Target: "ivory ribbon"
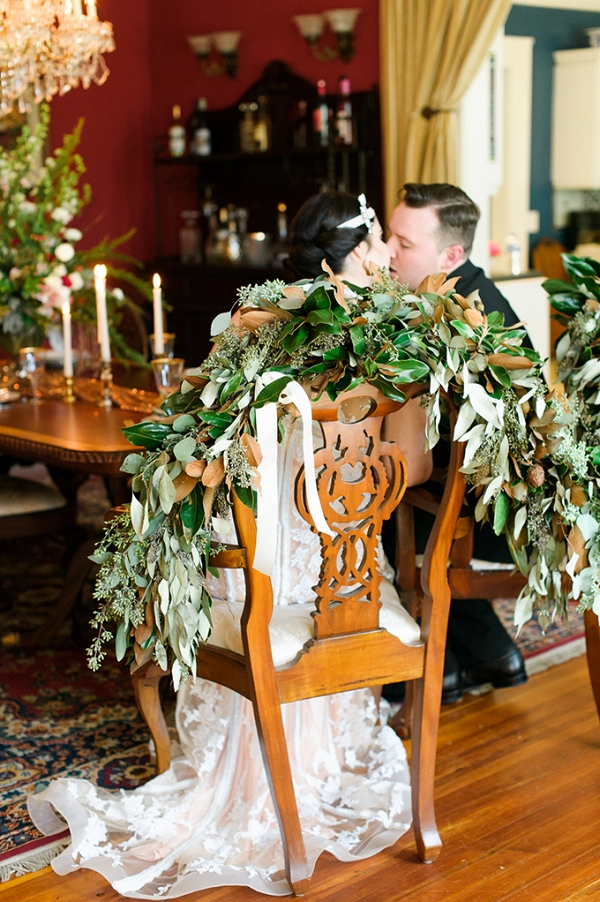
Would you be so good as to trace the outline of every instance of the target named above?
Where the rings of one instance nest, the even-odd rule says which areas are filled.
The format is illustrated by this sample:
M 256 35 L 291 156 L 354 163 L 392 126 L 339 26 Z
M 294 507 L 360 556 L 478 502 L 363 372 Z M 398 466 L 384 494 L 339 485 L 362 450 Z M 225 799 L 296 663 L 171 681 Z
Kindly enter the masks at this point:
M 260 475 L 260 487 L 257 506 L 257 543 L 253 565 L 255 569 L 269 576 L 273 573 L 275 563 L 277 527 L 279 510 L 278 474 L 277 467 L 278 442 L 277 403 L 295 403 L 302 421 L 302 436 L 307 504 L 316 529 L 333 537 L 333 533 L 325 519 L 317 490 L 314 461 L 311 402 L 301 385 L 293 380 L 282 391 L 277 402 L 270 402 L 256 410 L 256 420 L 257 440 L 262 450 L 262 462 L 257 468 Z M 280 373 L 267 373 L 257 379 L 257 394 L 266 385 L 282 377 Z

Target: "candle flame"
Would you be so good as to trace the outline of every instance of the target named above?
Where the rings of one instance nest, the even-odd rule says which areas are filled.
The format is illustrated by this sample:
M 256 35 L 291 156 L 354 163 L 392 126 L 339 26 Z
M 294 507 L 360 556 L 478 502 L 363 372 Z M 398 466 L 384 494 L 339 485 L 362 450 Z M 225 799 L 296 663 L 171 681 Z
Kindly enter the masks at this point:
M 94 277 L 97 278 L 102 278 L 102 279 L 106 278 L 107 272 L 107 268 L 104 264 L 99 264 L 94 267 Z
M 152 280 L 153 286 L 154 288 L 158 288 L 161 287 L 161 279 L 159 274 L 155 273 Z
M 62 307 L 62 314 L 65 316 L 69 316 L 71 310 L 69 301 L 64 301 Z

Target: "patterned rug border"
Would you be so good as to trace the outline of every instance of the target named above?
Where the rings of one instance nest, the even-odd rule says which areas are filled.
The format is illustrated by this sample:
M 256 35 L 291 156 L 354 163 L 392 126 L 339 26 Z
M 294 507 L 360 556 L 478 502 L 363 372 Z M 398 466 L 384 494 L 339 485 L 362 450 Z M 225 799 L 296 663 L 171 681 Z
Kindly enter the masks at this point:
M 60 833 L 38 839 L 19 847 L 17 850 L 7 852 L 0 855 L 0 884 L 15 878 L 38 871 L 49 865 L 71 842 L 70 831 L 66 829 Z

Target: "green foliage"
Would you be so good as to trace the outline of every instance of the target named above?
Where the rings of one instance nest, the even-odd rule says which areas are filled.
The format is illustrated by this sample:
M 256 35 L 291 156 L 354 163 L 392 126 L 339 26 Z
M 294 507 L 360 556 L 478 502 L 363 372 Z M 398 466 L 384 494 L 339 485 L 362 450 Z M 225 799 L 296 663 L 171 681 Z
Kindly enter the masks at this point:
M 136 664 L 151 657 L 163 666 L 172 666 L 175 684 L 193 668 L 196 650 L 210 632 L 210 599 L 205 581 L 211 569 L 208 551 L 212 539 L 225 528 L 233 491 L 250 509 L 255 506 L 260 449 L 256 440 L 256 409 L 268 403 L 277 403 L 291 379 L 304 385 L 318 398 L 324 391 L 331 399 L 366 382 L 400 403 L 405 400 L 402 387 L 411 382 L 421 386 L 427 418 L 426 440 L 431 448 L 448 431 L 448 397 L 459 411 L 452 438 L 465 444 L 464 476 L 476 501 L 475 517 L 490 520 L 496 532 L 505 534 L 517 566 L 528 576 L 528 584 L 516 606 L 516 623 L 524 623 L 536 604 L 545 616 L 564 610 L 572 587 L 581 588 L 592 572 L 585 560 L 576 572 L 573 551 L 564 538 L 573 524 L 588 538 L 600 508 L 595 477 L 596 453 L 590 454 L 577 429 L 576 418 L 544 384 L 540 355 L 522 347 L 525 330 L 504 327 L 501 315 L 486 316 L 476 294 L 464 299 L 434 276 L 426 293 L 411 296 L 383 270 L 366 290 L 323 277 L 289 286 L 276 280 L 241 290 L 239 322 L 215 323 L 216 349 L 163 406 L 166 422 L 141 424 L 124 430 L 130 440 L 147 451 L 129 456 L 122 468 L 133 477 L 130 516 L 116 528 L 110 525 L 100 548 L 105 570 L 99 599 L 106 600 L 97 617 L 100 635 L 90 658 L 96 665 L 107 620 L 126 625 L 117 633 L 119 654 L 133 654 Z M 557 285 L 557 293 L 566 294 L 565 285 Z

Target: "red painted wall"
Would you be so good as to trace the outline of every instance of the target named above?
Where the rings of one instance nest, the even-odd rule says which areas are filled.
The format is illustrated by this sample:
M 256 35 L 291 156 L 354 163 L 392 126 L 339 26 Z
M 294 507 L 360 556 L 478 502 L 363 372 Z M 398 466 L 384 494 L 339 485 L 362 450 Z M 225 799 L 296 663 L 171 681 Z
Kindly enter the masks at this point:
M 379 63 L 378 40 L 378 0 L 362 0 L 355 30 L 355 56 L 351 64 L 316 62 L 290 17 L 296 14 L 318 12 L 337 4 L 312 0 L 224 0 L 214 4 L 199 0 L 126 0 L 98 0 L 99 16 L 113 23 L 117 50 L 105 57 L 111 73 L 104 86 L 91 86 L 87 91 L 80 88 L 52 101 L 52 140 L 55 145 L 82 115 L 86 120 L 81 148 L 93 194 L 92 202 L 81 217 L 80 225 L 85 231 L 84 245 L 90 247 L 106 235 L 115 237 L 135 225 L 137 233 L 126 250 L 142 259 L 152 259 L 155 249 L 152 173 L 152 138 L 166 131 L 170 123 L 172 105 L 179 102 L 186 118 L 196 97 L 205 96 L 212 110 L 230 105 L 259 77 L 267 61 L 282 58 L 301 76 L 314 81 L 324 77 L 333 92 L 340 73 L 348 74 L 354 90 L 367 90 L 378 82 Z M 243 31 L 239 46 L 240 72 L 236 79 L 206 77 L 186 41 L 187 36 L 221 30 Z
M 85 118 L 80 151 L 87 168 L 86 179 L 92 187 L 92 201 L 80 217 L 79 226 L 85 233 L 81 246 L 91 247 L 107 235 L 114 238 L 136 226 L 137 233 L 124 250 L 142 259 L 152 258 L 154 251 L 154 241 L 151 145 L 153 134 L 151 83 L 149 69 L 149 29 L 147 0 L 99 0 L 99 17 L 114 24 L 116 50 L 104 57 L 111 73 L 103 86 L 92 85 L 86 90 L 80 87 L 61 97 L 55 97 L 51 103 L 51 140 L 55 146 L 65 133 L 71 130 L 81 115 Z

